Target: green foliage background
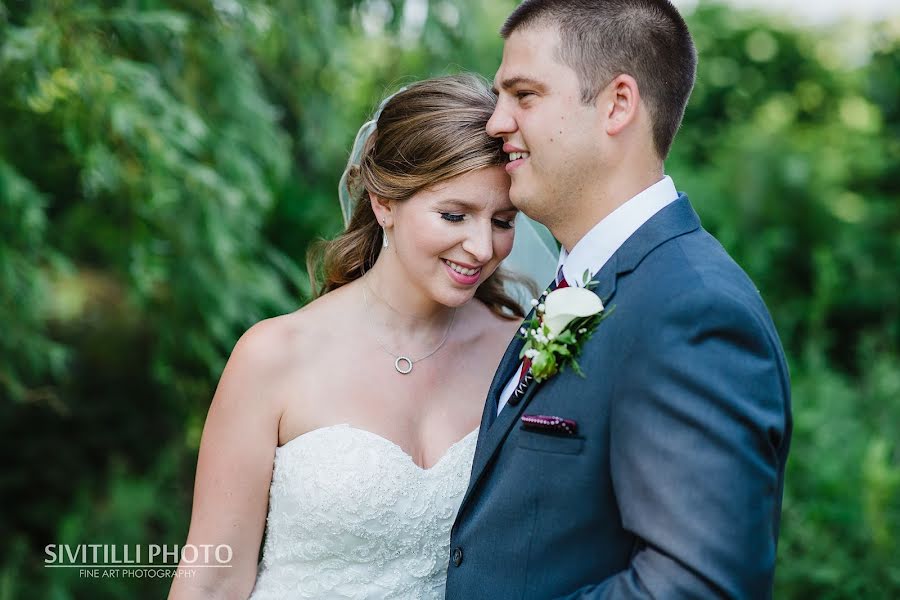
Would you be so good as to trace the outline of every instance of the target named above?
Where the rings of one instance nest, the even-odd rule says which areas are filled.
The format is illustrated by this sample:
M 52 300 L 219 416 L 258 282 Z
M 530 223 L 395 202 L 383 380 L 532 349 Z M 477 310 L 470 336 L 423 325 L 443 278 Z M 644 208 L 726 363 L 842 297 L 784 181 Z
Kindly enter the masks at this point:
M 302 261 L 308 241 L 341 228 L 335 189 L 355 131 L 383 95 L 409 80 L 465 69 L 492 76 L 502 52 L 496 30 L 515 2 L 344 0 L 329 2 L 203 0 L 0 1 L 0 453 L 8 459 L 0 477 L 0 598 L 161 597 L 167 581 L 80 579 L 77 573 L 42 568 L 46 543 L 182 544 L 186 536 L 197 447 L 203 419 L 224 361 L 241 332 L 261 318 L 294 310 L 309 296 Z M 756 281 L 774 316 L 792 365 L 796 427 L 786 486 L 776 594 L 779 598 L 900 598 L 900 278 L 900 23 L 806 31 L 769 18 L 702 4 L 688 16 L 701 56 L 698 82 L 667 170 L 690 195 L 704 222 Z

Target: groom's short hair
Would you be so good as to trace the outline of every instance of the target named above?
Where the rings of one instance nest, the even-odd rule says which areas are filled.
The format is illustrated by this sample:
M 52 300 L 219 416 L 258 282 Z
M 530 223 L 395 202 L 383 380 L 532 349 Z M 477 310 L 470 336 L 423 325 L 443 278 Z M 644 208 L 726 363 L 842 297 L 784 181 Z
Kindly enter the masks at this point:
M 579 77 L 582 103 L 591 103 L 602 89 L 616 76 L 624 73 L 634 77 L 647 104 L 651 118 L 654 145 L 661 159 L 665 159 L 681 122 L 695 79 L 697 58 L 695 48 L 686 24 L 676 8 L 667 0 L 524 0 L 507 19 L 500 32 L 504 40 L 517 30 L 534 26 L 555 26 L 560 34 L 559 60 L 574 70 Z

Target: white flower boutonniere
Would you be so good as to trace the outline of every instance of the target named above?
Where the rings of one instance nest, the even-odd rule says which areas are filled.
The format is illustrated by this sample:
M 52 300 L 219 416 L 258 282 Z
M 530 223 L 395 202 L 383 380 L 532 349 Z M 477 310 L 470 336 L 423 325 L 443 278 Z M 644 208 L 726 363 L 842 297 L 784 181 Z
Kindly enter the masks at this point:
M 524 324 L 519 331 L 526 342 L 519 356 L 531 359 L 531 374 L 539 382 L 552 377 L 567 364 L 571 364 L 576 373 L 583 377 L 584 374 L 576 360 L 584 342 L 589 339 L 600 322 L 612 313 L 614 307 L 606 308 L 598 296 L 589 289 L 589 283 L 587 288 L 567 287 L 544 293 L 539 300 L 535 299 L 531 303 L 536 307 L 534 317 Z M 585 274 L 585 280 L 589 280 L 589 274 Z

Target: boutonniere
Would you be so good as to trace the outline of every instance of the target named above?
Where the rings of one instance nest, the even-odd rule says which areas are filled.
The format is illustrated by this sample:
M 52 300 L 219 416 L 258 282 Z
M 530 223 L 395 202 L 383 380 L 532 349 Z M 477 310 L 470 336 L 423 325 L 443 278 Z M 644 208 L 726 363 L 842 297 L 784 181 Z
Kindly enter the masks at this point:
M 531 300 L 535 310 L 533 317 L 522 326 L 520 333 L 526 342 L 519 357 L 531 359 L 531 373 L 536 382 L 540 382 L 552 377 L 569 363 L 579 376 L 585 377 L 576 359 L 585 341 L 589 339 L 600 322 L 611 314 L 614 307 L 606 308 L 600 298 L 591 289 L 597 282 L 590 282 L 590 272 L 584 272 L 585 287 L 566 287 L 543 293 L 540 299 Z

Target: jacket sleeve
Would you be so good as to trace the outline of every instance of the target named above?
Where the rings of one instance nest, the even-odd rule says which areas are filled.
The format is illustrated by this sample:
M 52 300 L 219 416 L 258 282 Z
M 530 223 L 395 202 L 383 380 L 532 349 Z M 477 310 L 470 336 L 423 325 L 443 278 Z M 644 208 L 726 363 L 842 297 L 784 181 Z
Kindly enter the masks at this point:
M 644 320 L 641 333 L 629 350 L 615 389 L 610 425 L 611 467 L 614 488 L 624 527 L 639 539 L 627 570 L 574 592 L 568 598 L 771 598 L 785 459 L 790 435 L 789 383 L 779 343 L 764 308 L 699 289 L 668 301 L 663 311 Z

